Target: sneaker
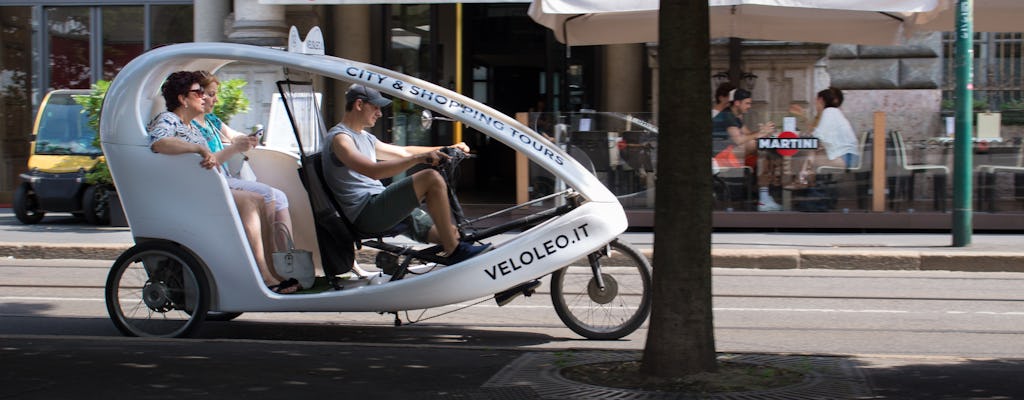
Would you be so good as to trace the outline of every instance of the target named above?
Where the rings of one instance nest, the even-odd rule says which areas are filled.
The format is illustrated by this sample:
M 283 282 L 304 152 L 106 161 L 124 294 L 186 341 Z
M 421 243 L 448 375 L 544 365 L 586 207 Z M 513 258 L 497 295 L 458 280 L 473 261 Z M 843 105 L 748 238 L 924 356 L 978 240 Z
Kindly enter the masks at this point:
M 504 306 L 520 295 L 524 295 L 530 297 L 541 284 L 540 280 L 532 280 L 534 281 L 527 282 L 502 292 L 495 294 L 495 299 L 499 307 L 500 306 Z
M 471 258 L 480 254 L 490 249 L 492 245 L 488 243 L 479 245 L 472 245 L 471 243 L 462 241 L 459 244 L 453 252 L 445 258 L 444 265 L 453 265 Z
M 777 203 L 773 200 L 770 200 L 766 202 L 762 201 L 758 202 L 758 211 L 762 212 L 771 211 L 782 211 L 782 206 Z

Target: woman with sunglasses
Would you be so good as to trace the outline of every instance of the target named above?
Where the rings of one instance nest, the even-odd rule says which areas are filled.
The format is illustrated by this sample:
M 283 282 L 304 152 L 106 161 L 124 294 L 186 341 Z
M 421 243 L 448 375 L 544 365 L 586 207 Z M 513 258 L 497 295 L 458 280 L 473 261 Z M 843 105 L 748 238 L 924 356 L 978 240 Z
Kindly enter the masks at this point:
M 181 71 L 170 74 L 161 87 L 162 95 L 165 101 L 167 111 L 159 113 L 149 124 L 147 130 L 150 137 L 150 147 L 153 152 L 171 155 L 195 153 L 201 157 L 200 166 L 206 169 L 214 169 L 237 153 L 247 151 L 255 145 L 256 139 L 235 141 L 231 145 L 216 153 L 211 151 L 202 133 L 191 124 L 192 120 L 206 113 L 205 102 L 207 93 L 201 86 L 203 76 L 193 71 Z M 272 292 L 283 294 L 293 293 L 301 288 L 296 280 L 285 281 L 274 273 L 268 266 L 264 243 L 264 230 L 270 232 L 271 217 L 264 212 L 263 196 L 257 193 L 238 190 L 231 190 L 233 196 L 257 265 L 264 281 Z

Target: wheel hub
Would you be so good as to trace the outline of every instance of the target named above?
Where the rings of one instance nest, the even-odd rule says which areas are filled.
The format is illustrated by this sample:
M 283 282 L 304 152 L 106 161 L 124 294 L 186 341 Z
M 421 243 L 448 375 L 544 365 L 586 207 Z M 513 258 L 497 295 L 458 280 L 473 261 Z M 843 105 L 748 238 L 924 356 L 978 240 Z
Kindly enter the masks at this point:
M 593 302 L 600 304 L 606 304 L 612 301 L 618 295 L 618 287 L 616 279 L 612 276 L 608 274 L 601 274 L 605 287 L 603 290 L 598 287 L 597 280 L 592 277 L 588 286 L 588 295 Z
M 147 281 L 143 288 L 142 296 L 145 303 L 152 310 L 163 313 L 173 310 L 169 289 L 165 283 L 157 281 Z

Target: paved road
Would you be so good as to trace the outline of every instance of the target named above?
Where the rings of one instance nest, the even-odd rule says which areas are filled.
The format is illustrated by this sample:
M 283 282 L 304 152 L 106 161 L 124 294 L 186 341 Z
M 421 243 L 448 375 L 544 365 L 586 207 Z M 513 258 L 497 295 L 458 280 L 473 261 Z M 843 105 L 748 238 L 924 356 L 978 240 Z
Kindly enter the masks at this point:
M 566 383 L 537 386 L 558 372 L 539 368 L 525 372 L 521 385 L 493 385 L 494 380 L 536 354 L 555 357 L 559 366 L 569 357 L 587 358 L 584 352 L 564 351 L 585 342 L 548 332 L 510 331 L 507 326 L 468 329 L 455 324 L 415 325 L 395 330 L 385 321 L 375 324 L 311 324 L 280 320 L 280 315 L 246 316 L 236 323 L 210 323 L 199 340 L 143 340 L 118 337 L 106 317 L 50 317 L 46 313 L 67 308 L 100 306 L 94 295 L 83 295 L 92 305 L 3 300 L 0 306 L 5 328 L 15 323 L 31 335 L 0 333 L 0 398 L 51 399 L 93 397 L 136 398 L 206 397 L 211 398 L 273 398 L 310 395 L 361 398 L 449 398 L 453 399 L 610 398 L 613 394 L 565 394 Z M 713 238 L 716 265 L 769 268 L 822 266 L 838 269 L 923 269 L 1024 271 L 1019 265 L 1024 253 L 1024 236 L 1018 234 L 974 235 L 974 244 L 966 248 L 949 248 L 949 234 L 718 233 Z M 728 330 L 746 331 L 723 318 L 719 321 L 721 350 L 738 348 L 745 343 L 770 362 L 794 362 L 816 371 L 841 371 L 823 381 L 832 387 L 850 387 L 844 394 L 815 395 L 819 398 L 952 399 L 1024 398 L 1024 387 L 1016 382 L 1024 371 L 1024 360 L 1011 354 L 968 351 L 954 355 L 865 354 L 834 356 L 778 352 L 758 340 L 734 340 Z M 101 258 L 93 268 L 104 269 L 110 260 L 91 249 L 128 247 L 132 239 L 126 228 L 98 228 L 48 216 L 41 225 L 22 226 L 0 209 L 0 254 L 24 259 L 23 247 L 34 246 L 45 255 L 67 255 L 59 248 L 82 244 L 90 258 Z M 974 327 L 968 323 L 957 330 L 1015 347 L 1021 331 L 1010 319 L 1019 317 L 1019 305 L 975 317 L 1003 323 Z M 878 324 L 877 333 L 893 329 L 920 336 L 906 345 L 928 347 L 932 339 L 951 335 L 947 332 L 922 332 L 913 313 L 897 325 Z M 866 340 L 840 340 L 835 345 L 855 353 L 876 344 Z M 650 233 L 626 233 L 627 240 L 649 249 L 652 241 Z M 55 286 L 76 281 L 76 276 L 48 270 Z M 779 330 L 772 334 L 799 343 L 803 329 Z M 4 296 L 32 297 L 31 293 L 8 294 L 14 285 L 7 274 L 0 282 Z M 870 282 L 878 291 L 899 294 L 882 279 Z M 839 312 L 851 309 L 838 299 L 826 308 Z M 557 343 L 562 350 L 548 353 L 541 345 Z M 894 294 L 886 306 L 906 304 Z M 746 398 L 788 398 L 776 395 L 755 394 Z M 605 347 L 621 349 L 607 354 L 630 354 L 613 343 Z M 337 339 L 325 342 L 314 338 L 331 334 Z M 812 306 L 800 318 L 814 319 Z M 949 296 L 965 295 L 955 287 Z M 1007 283 L 1002 275 L 991 282 Z
M 0 260 L 3 291 L 0 295 L 0 380 L 0 398 L 80 398 L 82 391 L 105 397 L 166 398 L 179 396 L 277 398 L 281 395 L 449 399 L 612 398 L 616 393 L 578 393 L 579 385 L 562 382 L 557 396 L 545 382 L 553 371 L 523 362 L 540 357 L 554 357 L 563 364 L 592 360 L 588 349 L 629 357 L 642 348 L 645 331 L 614 342 L 584 341 L 556 322 L 546 296 L 515 300 L 510 309 L 498 309 L 488 302 L 433 320 L 395 329 L 388 318 L 371 313 L 250 313 L 231 323 L 207 322 L 196 340 L 150 340 L 121 338 L 104 313 L 101 282 L 108 263 L 100 260 Z M 900 271 L 798 271 L 715 269 L 716 348 L 725 356 L 735 354 L 813 371 L 825 377 L 817 386 L 792 393 L 793 397 L 763 394 L 746 398 L 792 398 L 814 394 L 819 398 L 954 399 L 1023 398 L 1024 388 L 1014 382 L 1024 370 L 1020 308 L 1024 274 Z M 517 371 L 520 385 L 501 385 L 509 370 Z
M 810 232 L 719 232 L 712 235 L 714 266 L 739 268 L 928 270 L 1024 272 L 1024 233 L 974 234 L 972 244 L 966 247 L 951 247 L 952 238 L 949 233 L 832 233 Z M 46 216 L 41 224 L 28 226 L 19 224 L 8 209 L 0 209 L 0 255 L 18 258 L 87 258 L 113 260 L 133 243 L 129 228 L 97 227 L 74 221 L 69 215 Z M 653 248 L 653 235 L 649 232 L 627 232 L 622 237 L 650 254 Z M 363 260 L 371 260 L 373 255 L 368 253 Z

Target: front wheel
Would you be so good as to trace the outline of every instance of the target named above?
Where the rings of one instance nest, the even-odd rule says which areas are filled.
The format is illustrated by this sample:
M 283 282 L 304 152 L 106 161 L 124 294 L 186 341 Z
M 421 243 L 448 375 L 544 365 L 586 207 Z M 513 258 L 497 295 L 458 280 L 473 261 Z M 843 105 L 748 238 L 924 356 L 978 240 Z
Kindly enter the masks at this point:
M 116 260 L 108 276 L 105 289 L 105 296 L 108 313 L 116 327 L 124 334 L 130 336 L 172 338 L 191 336 L 205 319 L 209 310 L 210 298 L 210 289 L 207 277 L 196 258 L 179 246 L 168 242 L 144 242 L 129 249 Z
M 38 199 L 30 184 L 23 183 L 16 189 L 13 200 L 13 210 L 17 219 L 24 224 L 35 224 L 41 221 L 45 214 L 40 208 Z
M 606 256 L 603 252 L 594 253 L 594 257 L 582 257 L 564 268 L 553 273 L 551 279 L 551 296 L 556 313 L 566 326 L 578 334 L 589 339 L 604 340 L 619 339 L 633 332 L 643 324 L 650 312 L 651 300 L 651 267 L 649 261 L 639 250 L 615 238 L 609 245 L 609 252 Z M 600 266 L 604 289 L 600 288 L 591 268 L 591 259 Z

